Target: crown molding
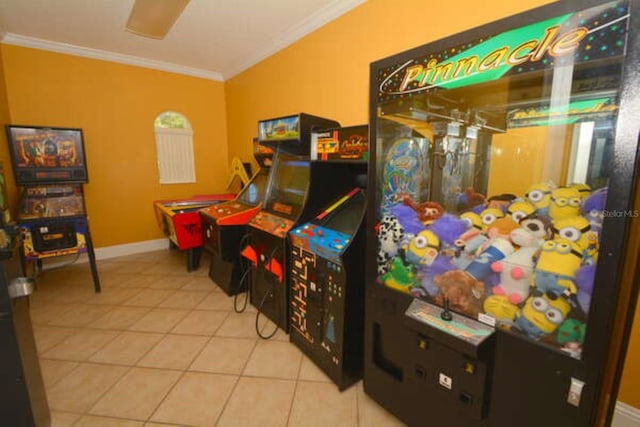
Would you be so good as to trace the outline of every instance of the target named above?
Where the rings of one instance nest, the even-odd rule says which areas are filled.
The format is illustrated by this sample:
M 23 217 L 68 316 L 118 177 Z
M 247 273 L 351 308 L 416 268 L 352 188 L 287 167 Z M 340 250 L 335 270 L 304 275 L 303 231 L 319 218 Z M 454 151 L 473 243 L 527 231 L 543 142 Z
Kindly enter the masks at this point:
M 268 45 L 255 51 L 248 60 L 231 67 L 230 71 L 224 73 L 223 78 L 227 80 L 292 44 L 303 37 L 360 5 L 368 0 L 334 0 L 334 1 L 287 30 Z
M 168 72 L 196 77 L 211 80 L 220 81 L 224 81 L 222 74 L 206 70 L 184 66 L 166 62 L 142 58 L 130 55 L 120 54 L 107 51 L 79 46 L 10 33 L 6 33 L 1 39 L 1 43 L 49 51 L 71 55 L 107 61 L 119 63 Z

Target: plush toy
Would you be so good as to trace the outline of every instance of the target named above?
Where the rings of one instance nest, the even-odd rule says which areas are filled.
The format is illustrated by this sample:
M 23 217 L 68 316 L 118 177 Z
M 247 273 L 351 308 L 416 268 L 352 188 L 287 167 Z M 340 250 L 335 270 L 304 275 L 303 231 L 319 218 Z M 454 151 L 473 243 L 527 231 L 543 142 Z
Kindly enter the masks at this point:
M 551 238 L 551 224 L 549 220 L 545 217 L 535 214 L 533 214 L 520 221 L 520 227 L 536 238 L 546 240 Z
M 589 222 L 594 232 L 601 234 L 602 225 L 606 203 L 608 190 L 606 187 L 594 191 L 584 202 L 582 206 L 582 214 Z
M 548 182 L 542 182 L 530 186 L 525 195 L 526 199 L 536 208 L 536 212 L 540 215 L 547 216 L 548 214 L 548 209 L 550 202 L 551 195 L 551 191 L 555 188 L 555 184 Z
M 553 333 L 562 323 L 572 308 L 564 297 L 556 297 L 552 295 L 544 294 L 539 296 L 530 296 L 525 303 L 516 316 L 515 323 L 515 327 L 531 338 L 538 339 L 546 335 Z
M 395 289 L 409 294 L 411 287 L 417 284 L 415 273 L 410 265 L 406 265 L 400 257 L 396 256 L 391 261 L 387 272 L 380 276 L 380 281 L 389 288 Z
M 490 239 L 501 238 L 506 239 L 510 239 L 510 233 L 515 229 L 519 228 L 519 224 L 513 220 L 511 216 L 505 216 L 494 221 L 494 222 L 487 226 L 486 234 L 488 235 Z
M 437 219 L 431 224 L 429 228 L 439 239 L 441 243 L 440 253 L 449 256 L 455 256 L 458 247 L 455 243 L 461 235 L 464 234 L 467 229 L 467 222 L 457 217 L 457 216 L 445 213 L 443 216 Z
M 466 212 L 460 215 L 460 219 L 465 221 L 467 225 L 467 229 L 474 228 L 481 231 L 485 229 L 482 219 L 478 213 L 472 212 Z
M 581 357 L 582 349 L 586 332 L 586 325 L 576 319 L 566 319 L 560 326 L 557 331 L 556 341 L 563 346 L 561 350 L 568 353 L 573 357 L 578 359 Z
M 507 208 L 506 214 L 512 218 L 514 222 L 519 223 L 523 219 L 535 213 L 536 209 L 534 205 L 529 202 L 525 200 L 517 200 L 510 204 Z
M 571 217 L 563 218 L 553 222 L 552 230 L 554 234 L 554 238 L 562 238 L 578 244 L 582 249 L 583 253 L 587 251 L 592 242 L 594 236 L 589 234 L 591 227 L 589 221 L 585 218 L 581 216 L 575 216 Z
M 435 277 L 439 276 L 451 270 L 457 269 L 457 266 L 453 263 L 452 259 L 446 256 L 440 255 L 435 260 L 430 266 L 424 266 L 419 268 L 417 273 L 420 286 L 413 287 L 411 293 L 416 296 L 423 296 L 427 295 L 434 297 L 438 294 L 440 290 L 434 283 Z
M 480 248 L 486 246 L 489 239 L 489 237 L 478 229 L 472 228 L 464 233 L 456 240 L 455 244 L 457 248 L 456 257 L 456 264 L 459 269 L 464 269 L 472 262 Z
M 544 293 L 548 292 L 556 296 L 564 295 L 567 296 L 575 294 L 577 290 L 575 283 L 575 275 L 581 264 L 582 257 L 582 253 L 578 245 L 565 239 L 548 240 L 542 245 L 539 258 L 535 268 L 534 285 L 540 292 Z
M 464 313 L 475 318 L 481 312 L 485 289 L 484 283 L 476 280 L 472 277 L 460 270 L 453 270 L 445 273 L 434 278 L 434 283 L 439 291 L 434 300 L 436 304 L 443 305 L 447 299 L 449 306 L 452 310 Z
M 495 208 L 501 210 L 503 213 L 506 212 L 507 208 L 513 201 L 517 199 L 516 195 L 506 193 L 508 194 L 501 194 L 490 197 L 487 201 L 487 208 Z
M 496 326 L 505 329 L 510 329 L 514 326 L 514 321 L 519 309 L 518 306 L 510 302 L 508 298 L 504 295 L 491 295 L 486 298 L 483 304 L 484 312 L 493 317 L 496 321 Z
M 494 222 L 498 219 L 505 216 L 504 212 L 500 208 L 496 207 L 486 208 L 480 213 L 480 217 L 482 221 L 483 225 L 485 229 Z
M 434 262 L 438 254 L 440 247 L 440 240 L 436 234 L 429 230 L 422 230 L 416 235 L 404 246 L 403 246 L 406 262 L 416 266 L 429 266 Z
M 418 204 L 412 199 L 409 197 L 405 197 L 403 201 L 404 204 L 412 208 L 417 214 L 419 219 L 424 225 L 428 225 L 438 218 L 444 214 L 444 208 L 439 203 L 435 202 L 425 202 Z
M 576 272 L 575 277 L 575 281 L 577 289 L 577 299 L 579 306 L 585 315 L 588 315 L 589 311 L 595 278 L 596 268 L 596 264 L 588 264 L 580 267 Z
M 421 222 L 417 213 L 413 208 L 403 203 L 399 203 L 389 208 L 389 212 L 394 216 L 402 227 L 405 233 L 414 235 L 417 234 L 425 228 L 424 224 Z
M 529 296 L 531 279 L 533 274 L 535 263 L 534 258 L 540 247 L 545 242 L 539 235 L 532 233 L 527 227 L 521 227 L 510 232 L 511 241 L 521 248 L 506 256 L 503 260 L 496 261 L 491 265 L 492 271 L 500 273 L 500 283 L 492 288 L 492 292 L 496 295 L 502 295 L 506 297 L 511 304 L 520 304 Z
M 584 201 L 591 195 L 591 187 L 588 185 L 584 183 L 573 183 L 568 186 L 577 190 L 578 190 L 581 200 Z
M 557 221 L 561 219 L 573 217 L 579 215 L 582 201 L 578 190 L 570 187 L 561 187 L 552 191 L 551 194 L 549 206 L 549 216 L 553 221 Z
M 386 273 L 388 268 L 389 263 L 398 253 L 400 242 L 404 239 L 405 235 L 404 229 L 396 217 L 392 215 L 385 215 L 382 218 L 377 227 L 378 241 L 377 264 L 378 275 Z
M 496 261 L 503 259 L 508 255 L 514 252 L 514 247 L 508 240 L 501 238 L 496 238 L 491 241 L 491 244 L 474 258 L 464 270 L 468 274 L 476 280 L 486 282 L 492 272 L 491 268 L 491 264 Z
M 464 192 L 458 195 L 458 200 L 457 207 L 458 211 L 465 211 L 472 208 L 476 206 L 484 205 L 486 203 L 486 199 L 484 195 L 476 192 L 472 187 L 468 187 Z

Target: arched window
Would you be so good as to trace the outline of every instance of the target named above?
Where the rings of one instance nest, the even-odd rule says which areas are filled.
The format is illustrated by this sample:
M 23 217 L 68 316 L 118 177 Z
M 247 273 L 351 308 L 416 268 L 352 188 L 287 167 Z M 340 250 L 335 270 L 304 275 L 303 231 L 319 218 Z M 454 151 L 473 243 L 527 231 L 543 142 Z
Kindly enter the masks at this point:
M 159 176 L 159 182 L 162 184 L 185 183 L 191 183 L 196 182 L 193 147 L 192 137 L 193 133 L 190 123 L 184 115 L 173 111 L 166 111 L 157 116 L 154 123 L 156 139 L 157 157 Z

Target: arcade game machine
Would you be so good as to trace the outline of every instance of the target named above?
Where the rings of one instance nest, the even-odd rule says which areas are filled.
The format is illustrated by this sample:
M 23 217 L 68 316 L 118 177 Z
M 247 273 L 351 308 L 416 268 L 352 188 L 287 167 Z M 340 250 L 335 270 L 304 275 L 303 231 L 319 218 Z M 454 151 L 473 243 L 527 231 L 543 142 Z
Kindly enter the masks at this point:
M 273 154 L 273 150 L 258 143 L 256 138 L 254 142 L 254 156 L 260 168 L 247 185 L 234 200 L 207 207 L 200 210 L 203 226 L 203 236 L 204 248 L 212 254 L 210 262 L 209 277 L 228 295 L 235 295 L 246 290 L 248 268 L 240 252 L 247 235 L 247 224 L 257 213 L 260 209 L 265 196 Z
M 637 186 L 640 95 L 640 1 L 611 2 L 558 2 L 372 63 L 371 68 L 370 116 L 372 148 L 369 180 L 364 391 L 407 424 L 442 426 L 584 426 L 609 425 L 626 344 L 622 331 L 628 332 L 637 294 L 637 247 L 627 230 L 638 221 L 632 202 Z
M 339 195 L 314 218 L 289 232 L 291 244 L 290 281 L 290 340 L 297 346 L 343 390 L 362 378 L 364 307 L 364 221 L 366 197 L 365 193 L 368 149 L 368 126 L 358 126 L 327 131 L 312 134 L 311 186 L 308 197 L 314 196 L 316 192 L 332 193 Z
M 270 173 L 266 196 L 261 209 L 249 222 L 247 245 L 240 251 L 250 266 L 250 303 L 258 309 L 257 317 L 263 314 L 275 323 L 276 327 L 271 335 L 265 336 L 256 328 L 259 335 L 264 339 L 272 335 L 280 328 L 288 333 L 288 306 L 289 296 L 288 251 L 287 236 L 290 229 L 309 219 L 313 211 L 317 212 L 327 201 L 325 196 L 316 201 L 307 200 L 310 177 L 309 159 L 311 131 L 318 129 L 325 129 L 340 126 L 335 121 L 302 113 L 296 115 L 260 121 L 258 132 L 260 143 L 274 148 L 274 160 Z
M 229 193 L 207 195 L 197 195 L 187 199 L 161 200 L 154 201 L 154 210 L 158 224 L 165 235 L 169 238 L 171 247 L 187 252 L 187 272 L 196 271 L 199 267 L 203 244 L 202 231 L 202 220 L 199 211 L 204 208 L 234 199 L 237 194 Z M 234 158 L 231 165 L 232 172 L 227 187 L 230 187 L 235 177 L 239 178 L 244 186 L 250 181 L 245 167 L 239 159 Z
M 43 260 L 62 256 L 88 254 L 95 291 L 100 292 L 101 290 L 85 205 L 82 185 L 88 181 L 82 130 L 72 129 L 9 125 L 6 127 L 16 184 L 22 187 L 17 218 L 23 242 L 23 261 L 33 263 L 37 272 L 41 271 Z

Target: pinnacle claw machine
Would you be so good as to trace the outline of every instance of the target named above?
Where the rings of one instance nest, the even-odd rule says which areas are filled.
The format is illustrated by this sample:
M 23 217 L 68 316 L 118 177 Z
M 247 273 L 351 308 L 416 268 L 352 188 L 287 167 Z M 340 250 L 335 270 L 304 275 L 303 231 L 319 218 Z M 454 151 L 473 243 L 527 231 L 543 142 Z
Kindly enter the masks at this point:
M 467 426 L 587 426 L 610 422 L 619 376 L 627 340 L 619 331 L 629 331 L 638 290 L 637 259 L 639 246 L 628 231 L 638 225 L 638 140 L 640 125 L 640 1 L 558 2 L 480 27 L 371 63 L 370 73 L 370 142 L 366 275 L 364 391 L 408 425 Z

